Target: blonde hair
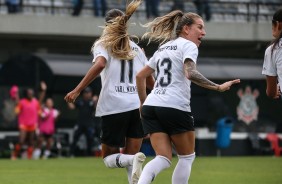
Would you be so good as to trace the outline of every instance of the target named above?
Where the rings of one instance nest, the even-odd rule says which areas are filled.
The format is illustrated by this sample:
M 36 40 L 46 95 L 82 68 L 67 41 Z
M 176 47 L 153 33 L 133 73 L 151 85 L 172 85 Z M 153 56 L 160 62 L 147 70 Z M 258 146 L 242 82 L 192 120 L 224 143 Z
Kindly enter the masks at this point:
M 202 18 L 198 14 L 189 12 L 184 14 L 183 12 L 179 10 L 175 10 L 168 14 L 164 15 L 165 16 L 155 18 L 153 21 L 148 23 L 142 26 L 147 27 L 147 31 L 142 37 L 142 39 L 148 39 L 148 44 L 152 41 L 160 42 L 160 46 L 161 45 L 166 42 L 179 36 L 185 24 L 186 25 L 190 26 L 191 25 L 196 21 L 193 21 L 197 18 Z
M 103 47 L 107 50 L 110 51 L 112 56 L 119 59 L 130 60 L 134 58 L 135 54 L 130 46 L 130 38 L 127 32 L 128 26 L 128 21 L 132 15 L 136 10 L 140 4 L 141 4 L 142 0 L 133 0 L 126 8 L 125 13 L 117 9 L 114 9 L 109 11 L 106 16 L 106 25 L 101 36 L 96 42 L 100 42 Z M 92 47 L 91 51 L 93 51 L 95 43 L 94 43 Z

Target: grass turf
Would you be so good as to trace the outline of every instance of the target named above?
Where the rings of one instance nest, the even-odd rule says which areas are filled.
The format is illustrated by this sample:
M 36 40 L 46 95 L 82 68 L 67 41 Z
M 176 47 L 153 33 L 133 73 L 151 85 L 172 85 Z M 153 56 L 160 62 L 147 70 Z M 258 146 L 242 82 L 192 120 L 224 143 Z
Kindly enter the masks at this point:
M 127 184 L 127 178 L 125 169 L 109 169 L 105 167 L 101 158 L 58 158 L 60 159 L 38 160 L 17 160 L 15 161 L 0 159 L 0 183 L 3 184 Z M 282 158 L 268 157 L 197 157 L 193 165 L 191 176 L 188 184 L 282 184 Z M 158 175 L 153 183 L 156 184 L 171 184 L 171 176 L 178 159 L 174 158 L 171 167 Z M 146 160 L 148 161 L 153 158 L 147 158 Z

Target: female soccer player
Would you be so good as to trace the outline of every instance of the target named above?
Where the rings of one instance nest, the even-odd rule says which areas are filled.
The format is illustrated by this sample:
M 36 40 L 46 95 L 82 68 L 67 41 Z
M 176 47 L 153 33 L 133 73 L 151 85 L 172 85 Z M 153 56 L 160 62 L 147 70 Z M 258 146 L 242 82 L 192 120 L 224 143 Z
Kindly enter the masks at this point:
M 102 34 L 98 41 L 93 45 L 92 50 L 94 57 L 93 62 L 94 64 L 76 88 L 65 96 L 65 101 L 73 103 L 83 89 L 87 86 L 101 73 L 102 87 L 96 110 L 96 116 L 100 116 L 102 120 L 102 155 L 106 166 L 110 168 L 121 168 L 125 167 L 127 171 L 129 183 L 137 183 L 145 157 L 144 153 L 137 153 L 140 149 L 142 141 L 144 135 L 140 119 L 139 108 L 140 104 L 136 87 L 136 82 L 135 75 L 144 67 L 147 60 L 142 50 L 135 43 L 131 41 L 127 32 L 128 20 L 140 4 L 142 0 L 133 0 L 127 7 L 125 13 L 119 10 L 115 9 L 110 10 L 106 15 L 106 24 Z M 153 87 L 153 79 L 150 75 L 148 78 L 148 86 Z M 124 147 L 124 154 L 120 154 L 120 147 Z
M 267 96 L 268 96 L 275 99 L 281 97 L 282 81 L 282 28 L 282 9 L 279 9 L 274 13 L 272 21 L 272 34 L 275 39 L 274 40 L 268 48 L 266 49 L 265 54 L 263 66 L 262 74 L 266 75 L 266 81 L 267 85 L 266 92 Z M 279 84 L 276 83 L 279 82 Z
M 198 15 L 194 13 L 184 13 L 181 11 L 177 10 L 158 18 L 145 25 L 150 29 L 143 37 L 163 43 L 155 53 L 148 63 L 137 75 L 137 88 L 142 107 L 142 117 L 144 130 L 145 134 L 150 134 L 151 143 L 156 153 L 156 157 L 146 164 L 139 180 L 138 184 L 147 184 L 152 182 L 159 172 L 166 168 L 170 167 L 172 156 L 172 142 L 174 145 L 178 155 L 178 162 L 173 174 L 172 179 L 172 184 L 187 184 L 190 175 L 192 163 L 195 158 L 195 154 L 194 150 L 195 144 L 194 121 L 191 114 L 190 101 L 191 92 L 190 87 L 191 82 L 208 89 L 214 90 L 222 92 L 228 90 L 232 85 L 240 82 L 239 78 L 219 85 L 207 79 L 196 69 L 196 65 L 198 54 L 198 48 L 202 39 L 206 35 L 203 19 Z M 147 98 L 145 87 L 145 79 L 156 71 L 156 81 L 153 89 Z M 176 28 L 174 37 L 174 26 Z

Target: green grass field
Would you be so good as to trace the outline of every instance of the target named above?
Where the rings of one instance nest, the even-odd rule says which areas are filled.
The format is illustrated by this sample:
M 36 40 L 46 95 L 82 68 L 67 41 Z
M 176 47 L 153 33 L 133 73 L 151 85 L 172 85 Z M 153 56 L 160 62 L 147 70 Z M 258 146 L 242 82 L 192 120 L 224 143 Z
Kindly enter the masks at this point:
M 58 158 L 60 159 L 38 160 L 19 160 L 13 161 L 4 159 L 0 160 L 0 183 L 3 184 L 127 184 L 126 169 L 109 169 L 104 166 L 101 158 Z M 282 158 L 268 157 L 197 157 L 194 163 L 190 179 L 189 184 L 282 184 Z M 154 184 L 170 184 L 172 172 L 177 160 L 178 159 L 174 158 L 172 167 L 164 171 L 155 178 Z M 153 158 L 147 158 L 148 161 Z

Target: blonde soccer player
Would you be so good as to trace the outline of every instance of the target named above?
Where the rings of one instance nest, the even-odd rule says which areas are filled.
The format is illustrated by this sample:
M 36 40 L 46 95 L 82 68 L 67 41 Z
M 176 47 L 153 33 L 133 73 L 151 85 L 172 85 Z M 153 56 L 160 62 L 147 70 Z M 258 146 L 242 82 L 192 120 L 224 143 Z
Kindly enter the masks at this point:
M 145 155 L 139 152 L 144 134 L 140 119 L 139 108 L 140 104 L 137 92 L 136 83 L 136 74 L 144 67 L 147 60 L 142 50 L 138 45 L 131 41 L 127 32 L 128 20 L 141 3 L 141 0 L 133 0 L 126 8 L 125 13 L 117 9 L 110 10 L 106 15 L 106 23 L 102 35 L 93 45 L 92 50 L 94 57 L 93 61 L 94 65 L 91 67 L 86 75 L 73 91 L 64 96 L 67 102 L 73 103 L 83 89 L 101 73 L 102 86 L 96 110 L 96 116 L 100 116 L 102 120 L 102 133 L 101 137 L 102 145 L 102 155 L 105 165 L 110 168 L 127 168 L 128 180 L 130 184 L 136 184 L 141 173 L 142 165 L 145 159 Z M 153 86 L 153 79 L 150 75 L 148 78 L 148 86 Z M 120 154 L 120 147 L 124 147 L 124 152 Z
M 209 80 L 200 73 L 196 68 L 198 53 L 198 49 L 202 40 L 206 34 L 205 27 L 203 20 L 200 16 L 194 13 L 184 13 L 181 11 L 177 10 L 156 19 L 146 25 L 150 29 L 143 37 L 160 42 L 161 45 L 147 64 L 137 75 L 137 87 L 142 108 L 141 112 L 145 134 L 150 134 L 150 139 L 152 146 L 156 153 L 156 157 L 146 164 L 139 180 L 138 184 L 150 184 L 158 174 L 163 170 L 171 166 L 172 154 L 172 142 L 178 154 L 178 162 L 173 172 L 172 179 L 172 184 L 187 184 L 190 175 L 192 164 L 195 158 L 195 150 L 194 152 L 195 143 L 194 120 L 191 111 L 190 103 L 191 93 L 190 86 L 192 82 L 207 89 L 214 90 L 221 92 L 228 90 L 232 85 L 240 82 L 239 78 L 222 84 L 217 84 Z M 147 97 L 145 86 L 146 86 L 145 79 L 156 72 L 156 81 L 153 89 Z

